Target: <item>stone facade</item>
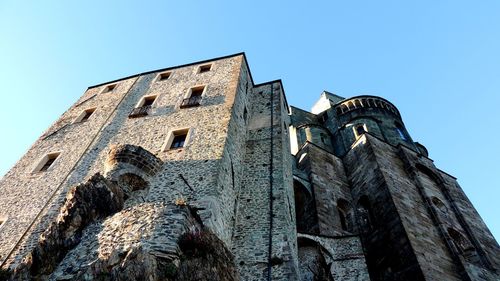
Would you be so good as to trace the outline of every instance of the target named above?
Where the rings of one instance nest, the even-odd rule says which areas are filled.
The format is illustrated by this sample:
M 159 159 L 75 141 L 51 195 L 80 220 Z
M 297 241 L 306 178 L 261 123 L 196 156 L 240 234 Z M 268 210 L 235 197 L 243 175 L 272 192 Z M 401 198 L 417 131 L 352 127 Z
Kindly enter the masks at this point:
M 140 74 L 92 87 L 41 136 L 18 162 L 0 181 L 0 279 L 23 280 L 187 280 L 203 277 L 214 280 L 498 280 L 499 246 L 453 177 L 434 167 L 424 146 L 413 141 L 405 128 L 398 109 L 381 97 L 363 96 L 347 99 L 325 92 L 311 112 L 288 106 L 281 80 L 254 84 L 244 53 L 229 56 Z

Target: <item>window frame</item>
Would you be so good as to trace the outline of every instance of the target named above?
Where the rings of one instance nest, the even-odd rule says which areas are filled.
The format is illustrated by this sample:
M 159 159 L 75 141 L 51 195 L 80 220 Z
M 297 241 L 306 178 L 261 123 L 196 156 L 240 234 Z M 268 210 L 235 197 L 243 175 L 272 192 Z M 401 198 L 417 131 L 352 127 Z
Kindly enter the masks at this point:
M 353 126 L 353 131 L 356 139 L 357 139 L 362 136 L 362 134 L 366 133 L 368 132 L 367 127 L 365 123 L 358 123 L 354 125 Z M 364 131 L 364 132 L 360 134 L 358 131 L 359 126 L 360 127 L 362 127 Z
M 192 128 L 186 127 L 182 127 L 184 128 L 177 128 L 173 129 L 168 132 L 166 140 L 162 148 L 162 152 L 181 150 L 187 147 L 189 144 L 191 137 L 192 132 Z M 174 142 L 175 137 L 181 135 L 185 135 L 185 139 L 182 147 L 178 147 L 172 148 L 173 140 Z
M 88 121 L 94 114 L 95 110 L 96 112 L 97 107 L 91 107 L 93 108 L 88 108 L 81 111 L 77 118 L 74 120 L 73 124 L 75 123 L 79 123 Z M 84 118 L 89 111 L 90 113 L 89 117 L 85 120 L 83 121 Z
M 197 74 L 201 74 L 206 73 L 212 71 L 213 67 L 213 64 L 211 63 L 207 63 L 205 64 L 199 65 L 197 69 Z M 204 69 L 208 67 L 208 70 Z
M 158 95 L 154 94 L 152 95 L 146 95 L 141 97 L 141 98 L 134 108 L 139 108 L 143 107 L 147 99 L 152 98 L 154 98 L 153 103 L 150 105 L 149 105 L 151 108 L 156 104 L 158 99 Z
M 62 153 L 62 151 L 53 151 L 55 152 L 48 153 L 41 157 L 32 171 L 32 173 L 41 173 L 49 171 L 56 163 Z M 51 159 L 55 159 L 54 160 L 46 169 L 42 170 L 45 166 Z M 53 158 L 50 157 L 55 157 Z
M 163 71 L 165 72 L 158 73 L 158 74 L 155 81 L 158 82 L 163 82 L 169 80 L 171 78 L 173 71 Z M 162 78 L 162 76 L 167 75 L 168 73 L 168 77 L 166 78 Z
M 112 83 L 107 85 L 102 89 L 101 94 L 108 93 L 115 91 L 118 85 L 118 83 Z

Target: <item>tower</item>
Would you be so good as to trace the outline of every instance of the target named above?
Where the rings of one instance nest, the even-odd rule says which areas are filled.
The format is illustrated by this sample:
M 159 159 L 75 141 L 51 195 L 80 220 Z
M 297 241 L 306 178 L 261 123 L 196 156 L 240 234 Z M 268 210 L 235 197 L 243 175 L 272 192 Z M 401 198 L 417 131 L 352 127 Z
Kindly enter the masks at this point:
M 294 170 L 294 184 L 297 214 L 297 226 L 299 240 L 304 237 L 311 241 L 315 238 L 319 247 L 328 247 L 329 243 L 339 243 L 343 237 L 359 236 L 371 280 L 498 280 L 499 246 L 458 184 L 455 178 L 435 167 L 424 146 L 412 140 L 396 107 L 386 100 L 375 96 L 359 96 L 346 99 L 324 91 L 311 113 L 292 108 L 292 143 L 292 152 L 297 160 Z M 305 274 L 313 274 L 307 268 L 301 267 Z M 299 256 L 301 259 L 301 248 L 299 243 Z M 312 251 L 305 246 L 304 251 Z
M 215 280 L 498 280 L 499 246 L 453 177 L 435 167 L 424 146 L 412 140 L 396 107 L 382 97 L 360 96 L 347 99 L 327 92 L 323 93 L 311 112 L 288 106 L 281 80 L 254 84 L 244 53 L 137 74 L 88 88 L 80 99 L 55 122 L 0 181 L 0 280 L 192 280 L 198 278 Z

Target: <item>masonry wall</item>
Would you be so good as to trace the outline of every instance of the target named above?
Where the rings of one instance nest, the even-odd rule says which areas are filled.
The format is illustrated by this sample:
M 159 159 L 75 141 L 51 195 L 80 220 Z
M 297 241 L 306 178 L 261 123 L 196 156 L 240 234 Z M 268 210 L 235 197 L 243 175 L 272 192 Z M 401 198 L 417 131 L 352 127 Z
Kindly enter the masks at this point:
M 199 64 L 172 69 L 172 74 L 166 81 L 157 81 L 157 73 L 150 73 L 118 82 L 116 89 L 108 93 L 100 93 L 104 86 L 89 89 L 76 105 L 71 108 L 49 131 L 47 139 L 41 138 L 2 180 L 0 202 L 2 211 L 9 210 L 7 222 L 0 232 L 2 257 L 6 256 L 25 231 L 26 235 L 10 256 L 9 262 L 13 267 L 38 239 L 39 234 L 47 228 L 47 223 L 54 219 L 69 187 L 80 182 L 98 172 L 103 173 L 107 155 L 112 144 L 132 144 L 141 146 L 165 162 L 157 176 L 149 179 L 150 185 L 149 193 L 141 199 L 145 202 L 171 202 L 182 197 L 202 209 L 200 215 L 206 224 L 226 242 L 230 241 L 228 231 L 232 220 L 229 213 L 223 213 L 221 205 L 222 196 L 229 187 L 219 179 L 220 167 L 240 69 L 243 56 L 235 56 L 213 62 L 210 72 L 197 73 Z M 184 148 L 162 151 L 170 130 L 190 127 L 190 136 Z M 197 85 L 207 85 L 200 106 L 182 109 L 178 107 L 189 88 Z M 31 168 L 36 159 L 51 151 L 62 151 L 60 156 L 46 173 L 31 174 Z M 139 118 L 129 118 L 129 113 L 144 95 L 158 95 L 149 115 Z M 78 116 L 82 109 L 97 106 L 97 110 L 87 122 L 64 126 Z M 30 198 L 30 204 L 25 204 L 20 198 Z
M 271 266 L 272 280 L 298 280 L 298 266 L 296 252 L 296 238 L 294 229 L 291 172 L 291 156 L 282 150 L 289 150 L 289 140 L 285 129 L 289 123 L 288 116 L 284 107 L 284 99 L 281 85 L 278 81 L 257 86 L 253 90 L 251 107 L 249 111 L 248 136 L 246 144 L 246 150 L 237 215 L 233 249 L 242 280 L 264 280 L 268 277 L 270 230 L 272 234 L 272 262 Z M 270 173 L 272 157 L 272 183 Z M 273 110 L 273 120 L 271 124 L 271 110 Z M 271 104 L 271 94 L 274 98 Z M 271 156 L 271 142 L 273 151 Z

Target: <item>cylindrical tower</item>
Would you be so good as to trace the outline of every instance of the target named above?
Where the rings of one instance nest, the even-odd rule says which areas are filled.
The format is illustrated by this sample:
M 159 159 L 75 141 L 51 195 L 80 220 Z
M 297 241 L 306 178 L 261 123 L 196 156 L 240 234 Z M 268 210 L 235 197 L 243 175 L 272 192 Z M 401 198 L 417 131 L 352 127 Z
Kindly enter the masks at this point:
M 333 136 L 333 149 L 336 155 L 343 155 L 350 147 L 353 142 L 365 132 L 367 132 L 394 146 L 401 144 L 419 153 L 424 153 L 413 141 L 406 129 L 402 120 L 399 112 L 393 104 L 386 100 L 376 96 L 362 95 L 343 100 L 335 104 L 325 113 L 329 116 L 320 118 L 325 121 L 325 126 L 329 128 Z

